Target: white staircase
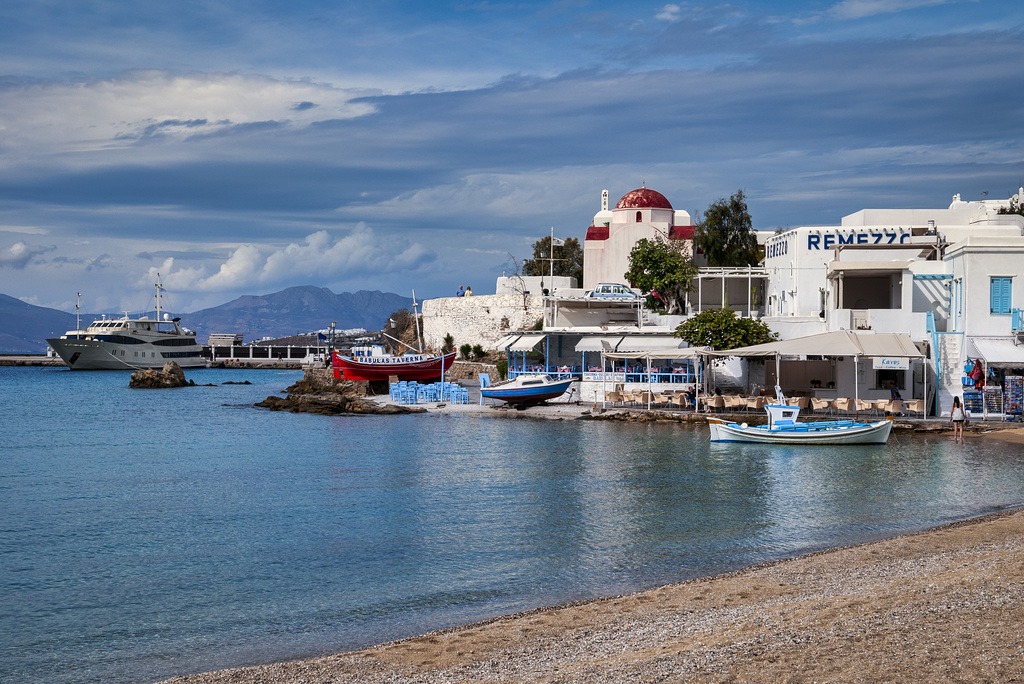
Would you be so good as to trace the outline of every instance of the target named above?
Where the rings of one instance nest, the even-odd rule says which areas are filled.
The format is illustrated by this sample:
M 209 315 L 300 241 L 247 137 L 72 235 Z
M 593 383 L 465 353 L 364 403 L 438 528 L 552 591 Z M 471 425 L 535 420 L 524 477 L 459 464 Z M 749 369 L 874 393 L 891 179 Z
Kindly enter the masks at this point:
M 948 416 L 952 406 L 953 396 L 959 396 L 962 392 L 961 378 L 963 377 L 961 352 L 963 333 L 938 333 L 938 348 L 935 353 L 939 364 L 940 382 L 938 389 L 939 409 L 939 416 Z

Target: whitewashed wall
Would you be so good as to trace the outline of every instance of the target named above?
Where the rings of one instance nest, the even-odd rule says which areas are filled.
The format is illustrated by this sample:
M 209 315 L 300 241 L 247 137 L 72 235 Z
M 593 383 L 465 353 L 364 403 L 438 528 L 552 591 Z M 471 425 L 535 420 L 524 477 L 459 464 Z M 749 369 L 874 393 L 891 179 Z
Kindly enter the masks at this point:
M 422 316 L 425 347 L 436 350 L 442 346 L 445 334 L 450 334 L 454 337 L 456 349 L 464 344 L 474 345 L 479 344 L 486 350 L 494 350 L 496 342 L 512 332 L 533 328 L 536 322 L 543 317 L 543 298 L 539 295 L 502 294 L 498 295 L 477 295 L 469 297 L 452 297 L 427 300 L 422 303 Z

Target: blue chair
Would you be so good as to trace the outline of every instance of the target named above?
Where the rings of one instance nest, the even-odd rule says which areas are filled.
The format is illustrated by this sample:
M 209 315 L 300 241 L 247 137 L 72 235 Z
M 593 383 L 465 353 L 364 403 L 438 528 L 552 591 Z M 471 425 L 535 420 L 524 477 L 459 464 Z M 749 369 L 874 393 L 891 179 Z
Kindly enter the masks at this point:
M 492 385 L 488 373 L 479 373 L 478 378 L 479 376 L 480 388 L 481 390 Z M 480 405 L 484 405 L 484 398 L 481 393 L 480 401 Z M 492 398 L 492 404 L 495 402 Z

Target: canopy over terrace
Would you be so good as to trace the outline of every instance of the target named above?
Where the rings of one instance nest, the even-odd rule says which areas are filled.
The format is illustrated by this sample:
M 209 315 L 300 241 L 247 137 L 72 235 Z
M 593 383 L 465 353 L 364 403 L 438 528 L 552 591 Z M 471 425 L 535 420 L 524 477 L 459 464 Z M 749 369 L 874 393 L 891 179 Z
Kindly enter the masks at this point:
M 602 368 L 606 363 L 606 359 L 646 359 L 648 387 L 652 387 L 651 359 L 670 360 L 693 360 L 710 350 L 706 347 L 695 347 L 685 348 L 671 347 L 659 349 L 650 349 L 642 351 L 627 351 L 619 352 L 607 350 L 602 352 Z M 648 392 L 648 408 L 650 408 L 650 392 Z M 606 380 L 603 389 L 606 394 Z
M 859 361 L 859 357 L 926 359 L 909 336 L 903 333 L 871 333 L 842 330 L 728 350 L 708 350 L 702 353 L 710 357 L 776 357 L 777 377 L 779 359 L 783 356 L 800 356 L 811 355 L 833 357 L 850 356 Z M 859 398 L 858 374 L 854 372 L 855 399 Z M 927 384 L 923 391 L 927 399 Z M 927 372 L 924 376 L 926 384 Z

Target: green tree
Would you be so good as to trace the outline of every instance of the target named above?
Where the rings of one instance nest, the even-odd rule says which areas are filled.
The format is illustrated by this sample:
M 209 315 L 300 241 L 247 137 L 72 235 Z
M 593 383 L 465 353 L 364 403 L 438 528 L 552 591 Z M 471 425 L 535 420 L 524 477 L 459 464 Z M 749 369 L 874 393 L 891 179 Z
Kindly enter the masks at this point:
M 763 321 L 737 317 L 736 312 L 729 309 L 712 309 L 693 316 L 676 328 L 675 335 L 681 338 L 692 346 L 708 346 L 716 350 L 726 350 L 770 342 L 778 339 L 778 334 L 773 332 Z
M 728 201 L 721 198 L 710 206 L 696 226 L 694 234 L 694 247 L 703 252 L 709 266 L 744 266 L 757 264 L 761 258 L 760 251 L 742 190 L 738 190 Z
M 575 278 L 578 287 L 582 285 L 583 275 L 583 250 L 577 238 L 567 238 L 561 246 L 556 245 L 554 256 L 554 275 Z M 524 260 L 522 267 L 523 274 L 527 276 L 545 276 L 551 274 L 551 266 L 550 251 L 551 237 L 547 236 L 533 244 L 533 258 Z
M 659 235 L 653 239 L 641 238 L 634 246 L 629 255 L 629 268 L 625 275 L 630 284 L 648 294 L 648 305 L 652 308 L 672 314 L 684 313 L 685 295 L 697 271 L 685 241 L 671 241 Z

